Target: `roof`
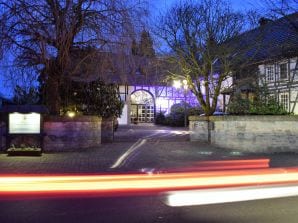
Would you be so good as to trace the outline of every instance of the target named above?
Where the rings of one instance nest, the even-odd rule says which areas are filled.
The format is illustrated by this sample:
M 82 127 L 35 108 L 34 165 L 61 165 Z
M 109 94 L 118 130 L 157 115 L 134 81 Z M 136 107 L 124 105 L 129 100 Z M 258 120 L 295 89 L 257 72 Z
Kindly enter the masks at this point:
M 228 44 L 233 47 L 235 53 L 234 55 L 240 58 L 241 63 L 244 60 L 249 63 L 259 63 L 265 60 L 271 60 L 283 58 L 287 58 L 295 56 L 298 56 L 298 12 L 279 19 L 273 21 L 269 21 L 255 29 L 246 32 L 230 40 Z
M 169 64 L 164 60 L 157 58 L 152 58 L 137 56 L 129 54 L 114 53 L 104 52 L 98 52 L 90 61 L 86 61 L 87 70 L 82 69 L 78 69 L 76 73 L 72 76 L 72 80 L 80 82 L 89 82 L 94 81 L 99 79 L 104 81 L 107 83 L 123 84 L 132 85 L 165 85 L 164 81 L 168 71 Z

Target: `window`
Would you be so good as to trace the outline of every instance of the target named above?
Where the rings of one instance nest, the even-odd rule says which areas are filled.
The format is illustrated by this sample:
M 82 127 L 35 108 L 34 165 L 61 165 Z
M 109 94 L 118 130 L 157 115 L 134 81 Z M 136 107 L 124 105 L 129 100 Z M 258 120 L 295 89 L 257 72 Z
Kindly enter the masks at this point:
M 266 67 L 266 77 L 268 82 L 274 81 L 274 66 L 272 65 L 270 65 Z
M 280 65 L 280 79 L 286 79 L 287 77 L 287 64 L 285 63 L 281 64 Z
M 280 94 L 280 103 L 287 112 L 289 109 L 289 98 L 287 93 L 284 93 Z

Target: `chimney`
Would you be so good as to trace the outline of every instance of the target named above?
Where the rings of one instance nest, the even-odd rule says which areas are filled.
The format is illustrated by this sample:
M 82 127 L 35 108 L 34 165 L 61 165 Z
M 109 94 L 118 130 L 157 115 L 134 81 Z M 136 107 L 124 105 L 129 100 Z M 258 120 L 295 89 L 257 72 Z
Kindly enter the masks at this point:
M 268 18 L 262 17 L 259 19 L 259 25 L 262 26 L 266 25 L 267 23 L 272 22 L 272 20 Z

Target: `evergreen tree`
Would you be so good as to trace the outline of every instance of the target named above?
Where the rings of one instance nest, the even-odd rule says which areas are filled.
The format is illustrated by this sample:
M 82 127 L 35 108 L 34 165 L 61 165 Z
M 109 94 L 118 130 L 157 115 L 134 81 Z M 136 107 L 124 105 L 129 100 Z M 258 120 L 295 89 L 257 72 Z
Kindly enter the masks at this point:
M 66 107 L 64 112 L 67 112 L 68 109 L 73 107 L 79 112 L 85 115 L 98 115 L 105 118 L 114 117 L 120 117 L 124 105 L 120 97 L 118 86 L 114 84 L 106 84 L 99 80 L 88 83 L 73 82 L 71 88 L 72 93 L 69 98 L 70 102 L 69 104 L 69 108 Z
M 143 30 L 141 34 L 141 38 L 139 46 L 139 55 L 141 56 L 150 57 L 154 57 L 155 55 L 155 51 L 153 47 L 153 41 L 148 31 L 144 30 Z
M 39 92 L 37 88 L 31 87 L 28 89 L 27 90 L 18 85 L 14 88 L 14 93 L 13 102 L 20 105 L 27 105 L 38 104 L 39 100 L 40 100 L 40 96 Z
M 132 55 L 138 55 L 139 53 L 139 48 L 137 43 L 135 39 L 133 39 L 131 46 L 131 51 Z

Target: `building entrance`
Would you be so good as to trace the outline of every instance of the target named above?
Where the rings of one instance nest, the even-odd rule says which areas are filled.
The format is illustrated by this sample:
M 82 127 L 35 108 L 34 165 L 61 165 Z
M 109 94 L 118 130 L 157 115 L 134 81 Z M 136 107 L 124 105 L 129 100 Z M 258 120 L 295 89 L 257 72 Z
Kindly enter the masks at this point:
M 148 122 L 154 122 L 155 108 L 153 96 L 148 92 L 143 90 L 138 90 L 131 94 L 131 113 L 130 115 L 131 119 L 131 123 Z

